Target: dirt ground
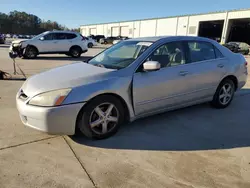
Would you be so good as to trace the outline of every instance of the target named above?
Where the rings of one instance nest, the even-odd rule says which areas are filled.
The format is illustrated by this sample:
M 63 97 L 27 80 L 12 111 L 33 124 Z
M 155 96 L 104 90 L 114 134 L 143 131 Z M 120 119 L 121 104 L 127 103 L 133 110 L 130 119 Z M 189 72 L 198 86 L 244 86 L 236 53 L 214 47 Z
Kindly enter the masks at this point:
M 45 134 L 26 127 L 20 121 L 15 104 L 15 96 L 23 81 L 18 80 L 0 81 L 0 188 L 38 188 L 42 187 L 71 188 L 77 187 L 81 188 L 96 187 L 103 188 L 108 187 L 121 188 L 135 187 L 194 188 L 250 188 L 250 128 L 249 124 L 250 106 L 250 77 L 247 85 L 237 93 L 233 102 L 226 110 L 216 110 L 205 104 L 174 111 L 142 119 L 122 127 L 116 135 L 106 140 L 96 141 L 87 140 L 83 137 L 54 136 Z M 27 76 L 58 66 L 70 63 L 75 60 L 63 55 L 46 55 L 34 60 L 16 60 Z M 0 69 L 12 73 L 12 62 L 8 57 L 8 46 L 3 44 L 0 48 Z M 81 60 L 89 58 L 103 49 L 95 48 L 84 54 Z

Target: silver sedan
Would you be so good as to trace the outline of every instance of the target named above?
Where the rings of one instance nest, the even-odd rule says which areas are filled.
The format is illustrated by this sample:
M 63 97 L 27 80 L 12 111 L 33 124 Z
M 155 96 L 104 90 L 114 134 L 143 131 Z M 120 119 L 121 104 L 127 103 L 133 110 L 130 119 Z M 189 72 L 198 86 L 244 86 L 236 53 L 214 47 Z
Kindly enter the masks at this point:
M 231 103 L 235 92 L 245 85 L 247 77 L 247 63 L 243 55 L 233 53 L 216 42 L 205 38 L 193 37 L 180 37 L 156 37 L 132 39 L 120 42 L 94 57 L 87 62 L 75 63 L 60 67 L 32 76 L 26 81 L 18 92 L 16 98 L 17 107 L 22 121 L 27 126 L 53 134 L 60 134 L 73 135 L 79 129 L 86 137 L 98 139 L 106 138 L 114 134 L 123 123 L 135 120 L 139 118 L 167 111 L 209 101 L 215 108 L 225 108 Z

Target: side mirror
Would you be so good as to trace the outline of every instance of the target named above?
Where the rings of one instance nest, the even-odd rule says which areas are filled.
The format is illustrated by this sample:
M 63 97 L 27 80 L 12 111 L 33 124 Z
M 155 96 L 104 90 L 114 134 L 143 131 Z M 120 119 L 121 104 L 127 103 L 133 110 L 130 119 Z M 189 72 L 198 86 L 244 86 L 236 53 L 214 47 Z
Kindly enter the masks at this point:
M 143 70 L 146 71 L 155 71 L 160 69 L 161 68 L 161 64 L 157 61 L 148 61 L 144 63 L 143 64 Z
M 41 37 L 39 40 L 43 41 L 44 39 L 44 37 Z

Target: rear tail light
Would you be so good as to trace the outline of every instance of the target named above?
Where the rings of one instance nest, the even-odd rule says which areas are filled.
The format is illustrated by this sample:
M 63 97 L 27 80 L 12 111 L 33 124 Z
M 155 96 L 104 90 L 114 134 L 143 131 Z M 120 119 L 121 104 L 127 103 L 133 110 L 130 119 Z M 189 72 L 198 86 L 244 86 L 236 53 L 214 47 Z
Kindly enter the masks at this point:
M 246 68 L 248 64 L 248 63 L 246 60 L 245 65 Z

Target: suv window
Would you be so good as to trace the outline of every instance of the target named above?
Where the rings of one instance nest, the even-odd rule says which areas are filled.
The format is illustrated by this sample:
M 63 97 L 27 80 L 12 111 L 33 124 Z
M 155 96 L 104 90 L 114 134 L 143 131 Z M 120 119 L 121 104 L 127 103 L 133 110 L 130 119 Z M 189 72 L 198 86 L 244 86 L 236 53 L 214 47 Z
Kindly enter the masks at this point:
M 72 33 L 73 34 L 69 33 L 67 34 L 66 35 L 67 39 L 73 39 L 77 37 L 77 35 Z
M 54 36 L 54 35 L 55 34 L 52 33 L 48 34 L 44 36 L 44 40 L 53 40 Z
M 57 40 L 63 40 L 67 39 L 67 36 L 66 35 L 68 34 L 64 33 L 54 33 L 54 39 Z
M 216 58 L 215 55 L 214 48 L 212 44 L 207 42 L 203 42 L 199 41 L 201 42 L 188 42 L 188 45 L 190 53 L 190 58 L 191 62 L 196 62 L 208 60 L 214 59 Z
M 148 60 L 153 61 L 158 61 L 161 65 L 161 67 L 166 67 L 179 65 L 184 64 L 186 63 L 185 54 L 183 46 L 181 42 L 170 42 L 172 43 L 168 43 L 160 47 L 153 52 L 148 59 Z

